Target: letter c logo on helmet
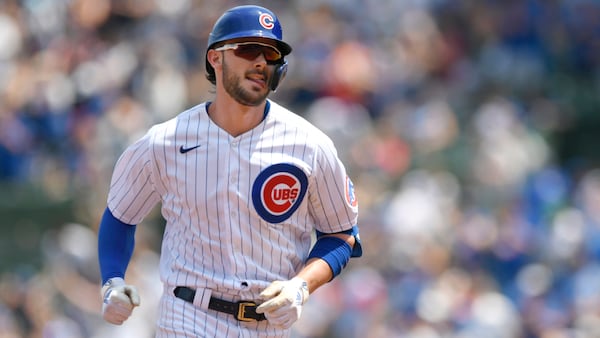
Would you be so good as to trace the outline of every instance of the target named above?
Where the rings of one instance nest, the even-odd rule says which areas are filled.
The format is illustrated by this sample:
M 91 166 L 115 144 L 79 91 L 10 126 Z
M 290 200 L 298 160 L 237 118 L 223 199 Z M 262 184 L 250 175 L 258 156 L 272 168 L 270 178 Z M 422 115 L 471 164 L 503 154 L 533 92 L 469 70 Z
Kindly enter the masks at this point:
M 273 17 L 269 14 L 268 13 L 264 13 L 260 15 L 259 20 L 260 25 L 266 29 L 272 30 L 275 26 Z

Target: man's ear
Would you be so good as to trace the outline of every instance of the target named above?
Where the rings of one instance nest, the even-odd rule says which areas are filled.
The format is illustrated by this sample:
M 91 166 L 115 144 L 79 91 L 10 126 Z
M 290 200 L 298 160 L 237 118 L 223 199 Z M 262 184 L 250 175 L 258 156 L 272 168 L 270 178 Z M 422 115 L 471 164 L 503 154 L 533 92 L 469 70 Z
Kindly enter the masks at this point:
M 210 64 L 214 68 L 220 67 L 222 63 L 222 53 L 216 51 L 212 49 L 211 49 L 207 51 L 207 59 Z

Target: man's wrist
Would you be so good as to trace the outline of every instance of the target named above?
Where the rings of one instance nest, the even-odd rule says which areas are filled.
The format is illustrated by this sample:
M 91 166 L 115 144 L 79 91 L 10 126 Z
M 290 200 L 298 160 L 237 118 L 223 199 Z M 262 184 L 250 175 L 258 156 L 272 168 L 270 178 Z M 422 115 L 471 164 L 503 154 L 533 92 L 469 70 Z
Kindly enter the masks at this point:
M 309 293 L 308 283 L 303 278 L 297 277 L 295 277 L 290 280 L 301 290 L 302 296 L 302 304 L 305 304 L 308 299 L 310 292 Z
M 125 282 L 123 278 L 119 277 L 114 277 L 109 279 L 103 284 L 103 285 L 101 289 L 101 296 L 104 297 L 106 296 L 106 292 L 110 289 L 116 286 L 126 285 L 125 284 Z

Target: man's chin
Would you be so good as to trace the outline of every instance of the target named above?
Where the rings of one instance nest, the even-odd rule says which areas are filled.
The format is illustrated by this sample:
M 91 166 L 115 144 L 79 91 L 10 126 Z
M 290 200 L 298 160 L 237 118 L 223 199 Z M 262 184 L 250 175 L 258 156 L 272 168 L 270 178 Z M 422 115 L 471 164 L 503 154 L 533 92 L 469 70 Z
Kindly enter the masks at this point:
M 265 94 L 264 92 L 258 93 L 259 92 L 252 93 L 255 95 L 248 95 L 247 97 L 243 98 L 238 98 L 236 99 L 240 104 L 248 106 L 258 106 L 265 102 L 269 92 L 267 91 Z
M 257 106 L 262 104 L 266 99 L 270 91 L 266 87 L 254 84 L 254 85 L 244 88 L 240 86 L 225 87 L 227 93 L 237 102 L 242 105 L 249 106 Z

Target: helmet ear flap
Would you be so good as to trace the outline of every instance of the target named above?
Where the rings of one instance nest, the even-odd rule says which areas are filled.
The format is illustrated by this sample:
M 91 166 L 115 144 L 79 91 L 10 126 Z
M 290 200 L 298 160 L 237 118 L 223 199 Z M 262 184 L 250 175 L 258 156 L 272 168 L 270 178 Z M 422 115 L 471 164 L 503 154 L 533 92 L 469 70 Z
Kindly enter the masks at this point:
M 288 63 L 285 59 L 281 64 L 277 65 L 275 69 L 272 77 L 270 83 L 270 89 L 274 92 L 275 92 L 278 86 L 285 77 L 287 73 L 288 65 Z

